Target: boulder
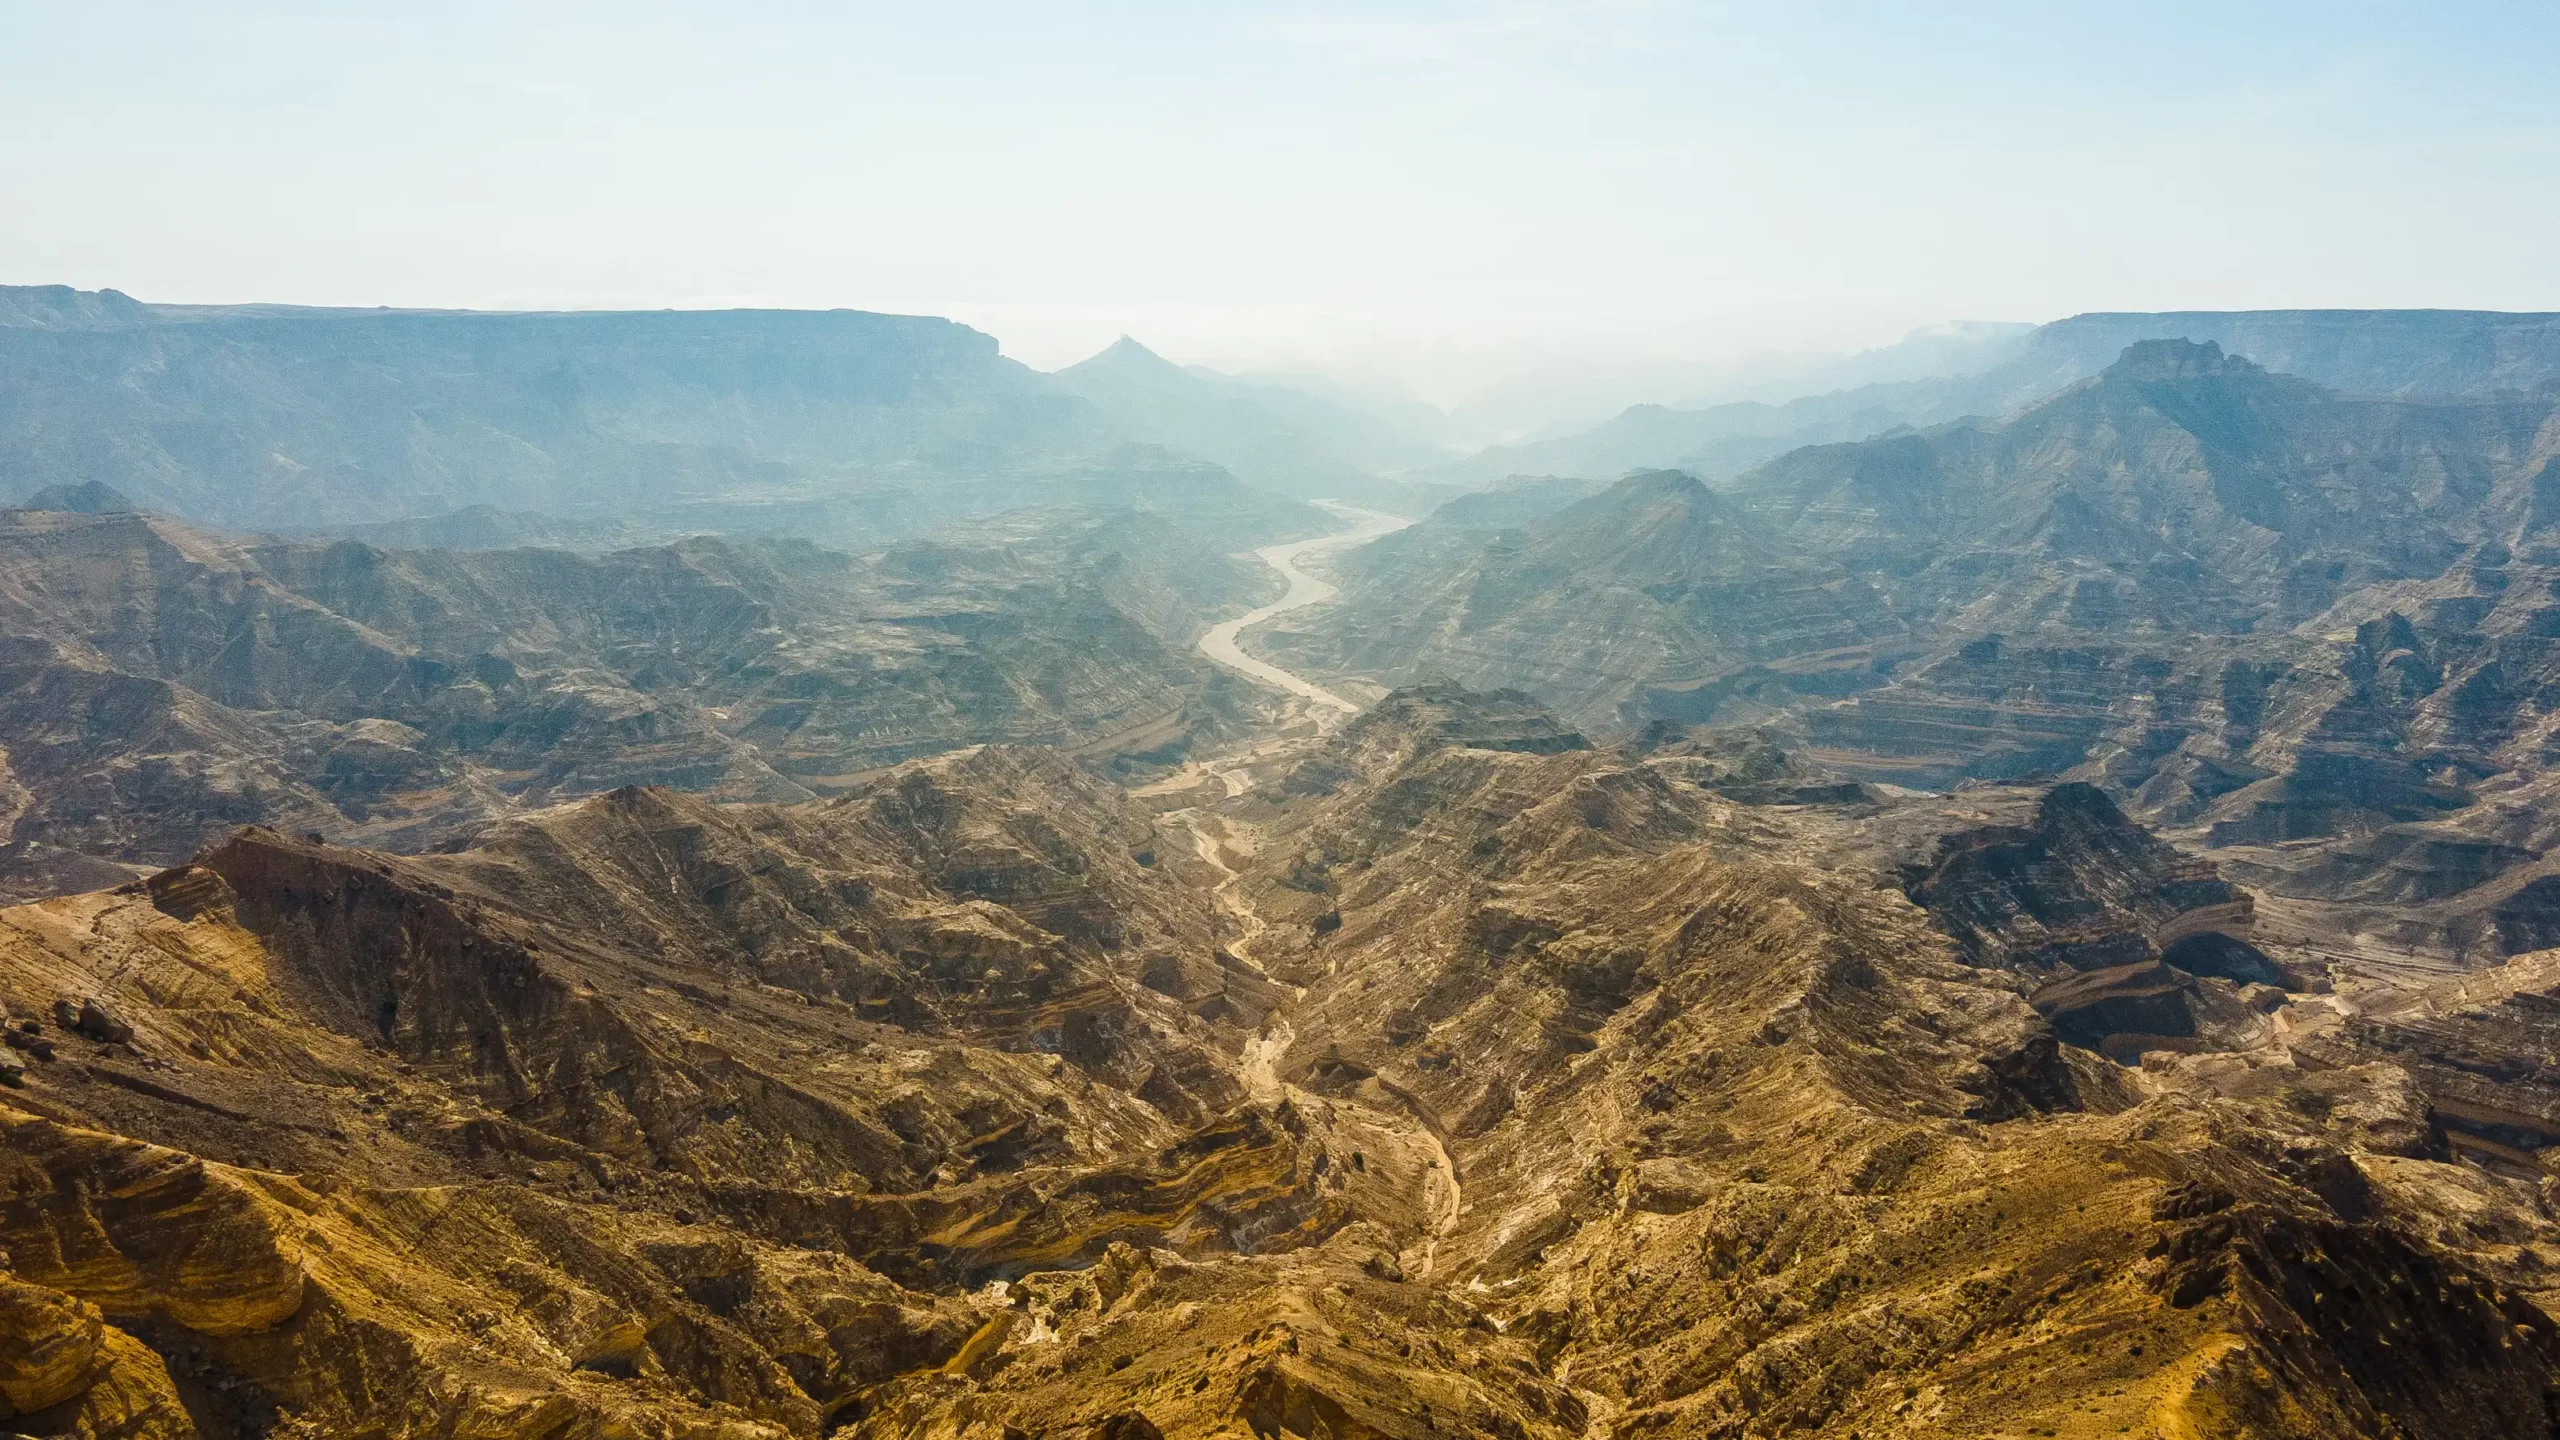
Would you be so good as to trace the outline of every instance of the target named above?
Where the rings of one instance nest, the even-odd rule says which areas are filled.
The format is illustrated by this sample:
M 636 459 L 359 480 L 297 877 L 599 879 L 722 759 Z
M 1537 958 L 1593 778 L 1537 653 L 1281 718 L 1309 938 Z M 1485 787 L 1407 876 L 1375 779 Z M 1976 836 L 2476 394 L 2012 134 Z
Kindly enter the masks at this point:
M 132 1027 L 102 1001 L 92 996 L 82 1002 L 77 1017 L 79 1031 L 103 1043 L 116 1044 L 130 1041 L 134 1034 Z

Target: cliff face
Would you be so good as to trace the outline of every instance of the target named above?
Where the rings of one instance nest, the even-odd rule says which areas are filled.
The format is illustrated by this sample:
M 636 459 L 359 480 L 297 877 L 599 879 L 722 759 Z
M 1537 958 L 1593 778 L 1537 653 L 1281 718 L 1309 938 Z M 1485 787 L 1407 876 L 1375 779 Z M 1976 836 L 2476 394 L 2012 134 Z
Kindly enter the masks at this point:
M 231 541 L 143 515 L 0 511 L 0 632 L 0 714 L 12 794 L 8 856 L 22 886 L 42 887 L 65 866 L 173 862 L 228 825 L 256 822 L 415 846 L 437 842 L 516 807 L 645 781 L 735 798 L 796 798 L 839 790 L 865 771 L 970 740 L 1029 740 L 1118 751 L 1161 751 L 1250 702 L 1188 649 L 1214 614 L 1256 602 L 1268 579 L 1143 516 L 1056 520 L 1028 536 L 907 546 L 856 559 L 802 544 L 701 540 L 589 558 L 555 551 L 392 552 L 353 543 Z
M 2380 1307 L 2351 1320 L 2328 1304 L 2408 1266 L 2433 1278 L 2444 1233 L 2418 1217 L 2453 1191 L 2486 1196 L 2503 1224 L 2543 1225 L 2533 1200 L 2451 1164 L 2427 1136 L 2422 1104 L 2331 1103 L 2336 1079 L 2295 1079 L 2262 1005 L 2320 1004 L 2208 969 L 2254 964 L 2246 894 L 2175 855 L 2087 786 L 1774 807 L 1730 803 L 1731 760 L 1663 743 L 1639 760 L 1597 749 L 1542 754 L 1466 744 L 1399 695 L 1344 732 L 1328 771 L 1289 784 L 1312 797 L 1273 812 L 1249 881 L 1270 927 L 1253 952 L 1283 978 L 1309 986 L 1278 1069 L 1326 1096 L 1406 1106 L 1448 1149 L 1451 1204 L 1428 1273 L 1464 1279 L 1506 1336 L 1527 1336 L 1593 1415 L 1667 1434 L 1737 1434 L 1781 1424 L 1815 1434 L 2113 1432 L 2119 1424 L 2176 1433 L 2309 1435 L 2394 1426 L 2535 1424 L 2542 1378 L 2487 1379 L 2509 1362 L 2504 1325 L 2547 1323 L 2507 1291 L 2479 1311 L 2456 1299 L 2427 1361 L 2475 1378 L 2407 1390 L 2362 1327 L 2409 1334 Z M 1304 1362 L 1302 1383 L 1363 1418 L 1393 1411 L 1354 1356 Z M 2385 1064 L 2355 1076 L 2350 1094 L 2413 1093 Z M 2146 1063 L 2130 1073 L 2095 1058 L 2100 1046 Z M 2099 994 L 2051 996 L 2055 982 L 2096 981 Z M 2201 1078 L 2233 1064 L 2252 1084 Z M 2491 1296 L 2469 1279 L 2442 1294 Z
M 1546 690 L 1575 718 L 1714 718 L 1754 697 L 1799 698 L 1872 686 L 1904 656 L 1942 654 L 1986 633 L 2055 632 L 2160 638 L 2280 635 L 2365 586 L 2435 579 L 2486 547 L 2532 546 L 2560 510 L 2540 494 L 2560 445 L 2560 400 L 2546 393 L 2423 402 L 2345 397 L 2204 346 L 2165 340 L 2132 346 L 2106 371 L 2009 417 L 1795 451 L 1756 470 L 1727 495 L 1667 474 L 1633 477 L 1604 495 L 1483 538 L 1453 566 L 1399 565 L 1433 531 L 1472 531 L 1460 516 L 1389 549 L 1346 561 L 1346 591 L 1334 610 L 1273 641 L 1274 651 L 1391 681 L 1432 668 Z M 1632 637 L 1614 654 L 1585 636 Z
M 2555 397 L 2524 395 L 2432 402 L 2352 399 L 2224 355 L 2215 346 L 2153 341 L 2131 347 L 2102 374 L 2000 423 L 1964 423 L 1904 438 L 1798 451 L 1755 473 L 1744 485 L 1748 505 L 1824 551 L 1925 565 L 1902 586 L 1906 609 L 1925 603 L 1952 613 L 1991 597 L 2012 615 L 2023 605 L 2097 600 L 2028 593 L 2055 565 L 2079 566 L 2072 590 L 2095 578 L 2164 592 L 2159 603 L 2191 610 L 2146 611 L 2134 596 L 2117 622 L 2223 632 L 2298 624 L 2352 584 L 2435 575 L 2479 543 L 2519 541 L 2537 526 L 2532 487 L 2552 444 Z
M 0 991 L 13 1017 L 9 1102 L 0 1105 L 0 1231 L 19 1352 L 0 1352 L 9 1406 L 98 1421 L 97 1434 L 813 1435 L 849 1427 L 892 1376 L 968 1370 L 1010 1314 L 986 1279 L 1102 1263 L 1128 1271 L 1131 1239 L 1190 1255 L 1283 1251 L 1333 1234 L 1396 1169 L 1394 1144 L 1288 1105 L 1243 1107 L 1230 1056 L 1242 1038 L 1137 980 L 1165 958 L 1212 970 L 1209 902 L 1159 864 L 1156 832 L 1113 793 L 1052 752 L 983 750 L 904 768 L 834 804 L 732 808 L 636 789 L 528 818 L 453 856 L 408 860 L 248 831 L 151 882 L 0 915 Z M 43 1020 L 55 990 L 79 991 L 119 1029 L 64 1030 Z M 98 1417 L 149 1413 L 120 1431 Z
M 2544 855 L 2554 837 L 2539 817 L 2548 780 L 2544 725 L 2550 596 L 2560 574 L 2541 544 L 2517 550 L 2491 542 L 2434 577 L 2359 586 L 2306 622 L 2271 637 L 2196 637 L 2173 645 L 2139 635 L 1989 635 L 1862 696 L 1802 715 L 1802 733 L 1828 762 L 1867 778 L 1946 786 L 1969 776 L 2069 772 L 2105 784 L 2140 813 L 2217 852 L 2237 877 L 2320 910 L 2292 920 L 2332 949 L 2360 934 L 2437 961 L 2513 954 L 2547 944 Z

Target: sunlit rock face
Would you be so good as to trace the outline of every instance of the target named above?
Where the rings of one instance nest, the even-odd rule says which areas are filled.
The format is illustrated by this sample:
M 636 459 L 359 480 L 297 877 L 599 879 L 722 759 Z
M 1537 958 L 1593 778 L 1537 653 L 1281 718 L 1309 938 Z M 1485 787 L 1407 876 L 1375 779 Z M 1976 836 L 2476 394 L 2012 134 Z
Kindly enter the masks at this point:
M 1335 733 L 1242 752 L 1230 786 L 1170 777 L 1131 794 L 1053 749 L 989 746 L 902 764 L 824 801 L 752 804 L 635 787 L 508 819 L 446 854 L 400 856 L 249 828 L 146 880 L 0 911 L 0 984 L 13 1060 L 0 1091 L 0 1400 L 66 1434 L 1586 1436 L 1597 1423 L 1677 1434 L 2009 1433 L 2164 1424 L 2221 1436 L 2498 1435 L 2537 1423 L 2560 1363 L 2546 1255 L 2560 1240 L 2532 1183 L 2551 1108 L 2533 1098 L 2547 956 L 2345 1008 L 2252 948 L 2252 898 L 2082 784 L 1990 786 L 1919 798 L 1845 781 L 1768 739 L 1659 727 L 1627 744 L 1592 740 L 1533 703 L 1444 684 L 1393 694 Z

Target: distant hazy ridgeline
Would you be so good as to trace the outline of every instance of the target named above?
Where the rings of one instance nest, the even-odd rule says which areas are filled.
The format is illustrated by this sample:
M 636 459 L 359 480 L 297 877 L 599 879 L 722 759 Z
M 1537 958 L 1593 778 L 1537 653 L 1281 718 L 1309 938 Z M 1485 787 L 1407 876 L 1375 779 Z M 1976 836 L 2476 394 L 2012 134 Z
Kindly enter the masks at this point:
M 1127 504 L 1195 521 L 1239 546 L 1323 529 L 1314 513 L 1244 486 L 1215 463 L 1220 442 L 1179 446 L 999 353 L 995 339 L 944 319 L 835 311 L 503 313 L 147 305 L 116 293 L 23 286 L 0 290 L 0 488 L 19 496 L 47 486 L 104 482 L 146 508 L 232 529 L 303 529 L 425 520 L 473 510 L 479 519 L 402 540 L 597 543 L 706 531 L 784 533 L 854 544 L 899 539 L 952 519 L 1033 505 Z M 1334 460 L 1277 454 L 1255 478 L 1300 494 L 1361 493 L 1363 474 Z M 1172 425 L 1168 434 L 1202 441 L 1201 426 Z

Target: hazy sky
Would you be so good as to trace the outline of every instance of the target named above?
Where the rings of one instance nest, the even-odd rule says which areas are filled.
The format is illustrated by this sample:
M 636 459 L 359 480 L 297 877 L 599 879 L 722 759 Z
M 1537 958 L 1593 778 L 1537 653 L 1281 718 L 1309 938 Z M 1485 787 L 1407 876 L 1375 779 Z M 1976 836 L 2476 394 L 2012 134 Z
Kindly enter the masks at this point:
M 1253 4 L 134 4 L 0 2 L 0 280 L 117 287 L 145 299 L 478 306 L 839 306 L 952 315 L 998 334 L 1009 352 L 1045 369 L 1131 332 L 1179 360 L 1390 375 L 1432 398 L 1678 386 L 1678 370 L 1770 348 L 1860 348 L 1942 318 L 2039 319 L 2090 309 L 2347 305 L 2560 308 L 2560 6 L 2544 3 L 1692 5 L 1631 3 Z

